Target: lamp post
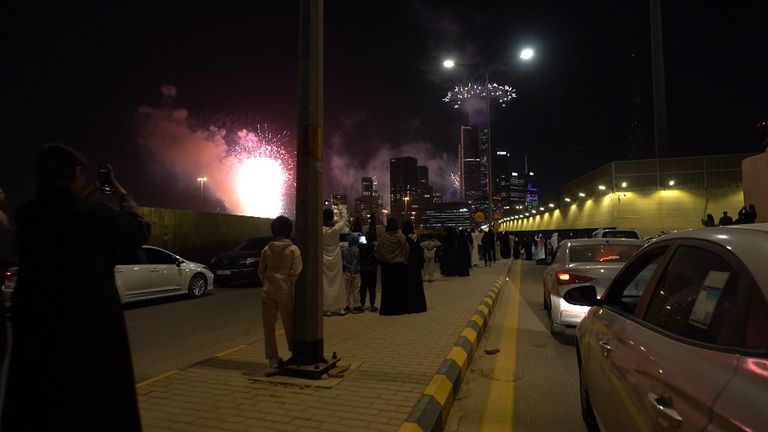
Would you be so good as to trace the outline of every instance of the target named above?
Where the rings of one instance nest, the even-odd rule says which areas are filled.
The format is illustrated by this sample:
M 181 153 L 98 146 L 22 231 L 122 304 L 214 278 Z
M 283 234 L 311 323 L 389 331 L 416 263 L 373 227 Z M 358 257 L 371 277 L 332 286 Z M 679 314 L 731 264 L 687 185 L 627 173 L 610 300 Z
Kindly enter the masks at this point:
M 485 82 L 485 100 L 487 120 L 487 175 L 488 211 L 488 216 L 490 220 L 493 216 L 494 212 L 493 197 L 493 151 L 491 137 L 490 83 L 489 82 L 489 69 L 493 66 L 489 64 L 473 64 L 457 63 L 452 59 L 444 59 L 442 64 L 444 68 L 449 69 L 459 66 L 480 69 L 483 71 Z M 520 59 L 526 62 L 532 60 L 535 51 L 531 48 L 524 48 L 519 55 Z M 463 165 L 463 160 L 459 162 Z
M 200 184 L 200 193 L 201 201 L 203 200 L 204 196 L 204 185 L 206 181 L 207 183 L 207 177 L 201 176 L 202 177 L 198 177 L 197 180 Z

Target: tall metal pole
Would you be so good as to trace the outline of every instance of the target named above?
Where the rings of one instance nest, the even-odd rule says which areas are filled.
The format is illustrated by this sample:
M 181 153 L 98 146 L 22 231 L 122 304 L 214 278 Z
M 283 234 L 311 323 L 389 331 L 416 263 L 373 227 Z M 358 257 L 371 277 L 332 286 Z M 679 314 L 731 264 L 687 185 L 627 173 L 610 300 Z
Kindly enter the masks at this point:
M 493 204 L 493 176 L 492 172 L 493 154 L 491 140 L 491 118 L 490 99 L 489 76 L 488 68 L 486 66 L 485 71 L 486 101 L 487 117 L 487 161 L 488 203 L 489 210 L 488 211 L 488 223 L 491 225 L 494 211 Z
M 655 154 L 657 159 L 668 156 L 667 116 L 663 47 L 661 9 L 660 0 L 650 0 L 650 15 L 652 66 L 654 110 L 654 130 Z
M 295 336 L 292 359 L 288 363 L 297 362 L 300 366 L 325 362 L 322 315 L 322 274 L 321 235 L 322 189 L 323 181 L 322 164 L 323 112 L 323 0 L 300 0 L 299 82 L 300 106 L 297 151 L 296 228 L 296 240 L 302 255 L 303 267 L 295 288 L 294 312 Z

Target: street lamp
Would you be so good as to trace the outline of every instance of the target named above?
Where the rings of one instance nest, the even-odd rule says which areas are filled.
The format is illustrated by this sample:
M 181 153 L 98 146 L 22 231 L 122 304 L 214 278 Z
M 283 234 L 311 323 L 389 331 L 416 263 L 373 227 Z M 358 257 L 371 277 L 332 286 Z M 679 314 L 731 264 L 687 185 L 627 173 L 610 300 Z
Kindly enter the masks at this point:
M 201 200 L 203 200 L 204 196 L 204 183 L 208 181 L 207 177 L 201 177 L 203 176 L 199 177 L 198 176 L 197 180 L 200 184 L 200 192 Z
M 519 57 L 523 60 L 527 61 L 531 60 L 534 56 L 534 50 L 531 48 L 524 48 L 520 53 Z

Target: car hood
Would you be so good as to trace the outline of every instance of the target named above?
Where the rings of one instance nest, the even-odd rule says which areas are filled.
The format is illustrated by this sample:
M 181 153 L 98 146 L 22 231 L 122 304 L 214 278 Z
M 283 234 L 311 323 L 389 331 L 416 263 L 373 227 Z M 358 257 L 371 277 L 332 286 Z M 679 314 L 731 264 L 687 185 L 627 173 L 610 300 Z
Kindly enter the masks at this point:
M 240 261 L 249 257 L 259 257 L 262 251 L 239 250 L 233 251 L 227 252 L 216 257 L 212 260 L 212 264 L 217 264 L 236 263 Z

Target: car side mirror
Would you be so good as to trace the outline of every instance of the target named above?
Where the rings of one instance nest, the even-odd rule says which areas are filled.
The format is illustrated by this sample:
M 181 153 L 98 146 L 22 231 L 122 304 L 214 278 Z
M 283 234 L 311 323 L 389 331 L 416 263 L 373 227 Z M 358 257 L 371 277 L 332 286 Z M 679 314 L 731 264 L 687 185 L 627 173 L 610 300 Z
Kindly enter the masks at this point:
M 176 260 L 176 266 L 179 267 L 185 262 L 182 259 L 178 258 Z
M 563 299 L 570 304 L 582 306 L 599 306 L 602 302 L 598 299 L 595 285 L 580 285 L 569 290 L 563 295 Z

